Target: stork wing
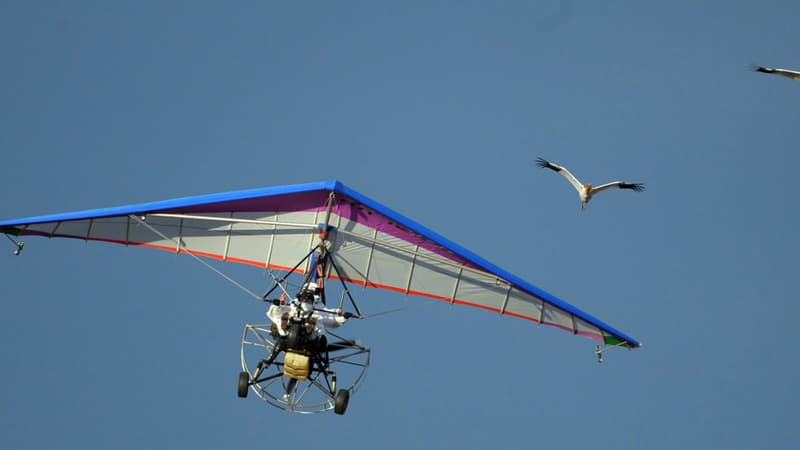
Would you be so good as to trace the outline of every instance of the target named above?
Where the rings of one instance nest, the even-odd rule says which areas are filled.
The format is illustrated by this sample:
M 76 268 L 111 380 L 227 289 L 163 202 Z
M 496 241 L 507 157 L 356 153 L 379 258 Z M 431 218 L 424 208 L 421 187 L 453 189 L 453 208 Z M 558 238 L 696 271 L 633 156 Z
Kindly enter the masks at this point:
M 631 183 L 620 181 L 614 181 L 598 186 L 592 188 L 592 194 L 598 193 L 613 187 L 618 187 L 622 189 L 630 189 L 639 192 L 643 191 L 645 189 L 644 184 L 638 183 Z
M 773 74 L 781 75 L 795 80 L 800 80 L 800 72 L 786 69 L 775 68 L 771 68 L 767 67 L 757 66 L 755 70 L 762 73 Z
M 0 232 L 12 235 L 36 235 L 50 238 L 61 237 L 147 247 L 179 253 L 187 253 L 229 262 L 289 271 L 317 245 L 320 230 L 330 230 L 331 254 L 336 263 L 325 276 L 365 286 L 471 306 L 552 326 L 608 344 L 635 348 L 642 344 L 597 319 L 517 277 L 405 217 L 345 186 L 336 180 L 324 182 L 215 194 L 118 207 L 11 220 L 0 221 Z M 308 266 L 300 266 L 297 271 L 308 271 Z
M 548 168 L 555 171 L 560 173 L 570 182 L 579 193 L 583 190 L 583 185 L 569 170 L 562 166 L 543 159 L 544 158 L 538 158 L 536 163 L 539 167 Z

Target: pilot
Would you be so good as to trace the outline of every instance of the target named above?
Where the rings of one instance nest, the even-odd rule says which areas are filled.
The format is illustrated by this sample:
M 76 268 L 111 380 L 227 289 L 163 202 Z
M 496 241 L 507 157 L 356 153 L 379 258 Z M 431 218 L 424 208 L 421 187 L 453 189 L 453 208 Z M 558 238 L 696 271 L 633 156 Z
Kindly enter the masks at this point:
M 309 282 L 303 288 L 296 298 L 287 304 L 275 300 L 268 310 L 266 315 L 274 325 L 278 335 L 282 337 L 286 336 L 289 317 L 297 315 L 310 314 L 308 319 L 309 333 L 316 337 L 322 335 L 325 329 L 337 328 L 346 322 L 352 315 L 348 313 L 343 314 L 338 310 L 321 307 L 321 288 L 316 282 Z
M 320 305 L 322 292 L 320 286 L 314 282 L 307 282 L 296 298 L 285 304 L 283 298 L 273 300 L 266 314 L 273 324 L 271 333 L 275 339 L 276 344 L 268 358 L 259 362 L 255 377 L 267 366 L 271 364 L 280 352 L 287 349 L 287 337 L 290 318 L 306 316 L 307 336 L 312 337 L 312 342 L 316 342 L 324 333 L 325 329 L 332 329 L 341 326 L 353 315 L 349 311 L 342 314 L 340 310 L 325 308 Z
M 271 365 L 281 351 L 286 351 L 288 346 L 289 322 L 293 317 L 298 318 L 305 317 L 306 335 L 312 339 L 308 341 L 315 347 L 326 341 L 324 335 L 325 330 L 336 328 L 345 323 L 353 315 L 348 312 L 343 313 L 339 310 L 322 307 L 322 289 L 316 282 L 307 282 L 296 297 L 287 304 L 282 300 L 273 300 L 266 314 L 272 323 L 272 334 L 275 338 L 275 344 L 268 358 L 259 362 L 253 378 L 257 378 L 264 368 Z M 285 401 L 289 398 L 296 386 L 297 380 L 291 379 L 287 384 L 284 396 Z
M 311 307 L 313 311 L 311 318 L 314 322 L 315 327 L 314 334 L 317 336 L 323 334 L 325 329 L 334 329 L 344 324 L 352 315 L 349 313 L 342 313 L 342 311 L 337 309 L 327 308 L 321 305 L 321 288 L 316 282 L 309 282 L 305 287 L 301 295 L 304 307 Z

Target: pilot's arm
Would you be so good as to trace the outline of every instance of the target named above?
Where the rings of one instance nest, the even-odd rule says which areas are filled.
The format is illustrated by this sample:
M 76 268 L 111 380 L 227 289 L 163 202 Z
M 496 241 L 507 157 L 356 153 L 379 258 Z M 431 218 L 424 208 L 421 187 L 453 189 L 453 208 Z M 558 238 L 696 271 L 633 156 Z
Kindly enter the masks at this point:
M 318 323 L 319 323 L 326 328 L 336 328 L 342 325 L 347 321 L 351 314 L 340 314 L 332 312 L 321 312 L 319 311 L 314 314 L 318 316 Z

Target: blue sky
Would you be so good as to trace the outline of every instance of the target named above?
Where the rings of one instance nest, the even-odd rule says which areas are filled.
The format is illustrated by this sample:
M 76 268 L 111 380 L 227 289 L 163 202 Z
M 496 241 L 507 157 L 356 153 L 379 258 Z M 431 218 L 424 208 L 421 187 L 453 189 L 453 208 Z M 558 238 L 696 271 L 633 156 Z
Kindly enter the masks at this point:
M 751 72 L 752 63 L 800 69 L 796 38 L 797 2 L 550 2 L 406 2 L 6 1 L 0 4 L 0 146 L 3 150 L 0 217 L 6 219 L 241 189 L 336 179 L 644 342 L 642 350 L 609 352 L 603 365 L 596 364 L 592 341 L 488 312 L 369 290 L 357 293 L 372 312 L 405 306 L 403 311 L 348 325 L 348 331 L 373 347 L 373 363 L 364 387 L 353 397 L 346 415 L 294 416 L 235 395 L 242 325 L 263 320 L 264 307 L 189 258 L 102 244 L 30 238 L 21 257 L 0 256 L 3 300 L 0 304 L 0 448 L 216 448 L 313 445 L 328 448 L 597 448 L 634 449 L 795 447 L 799 368 L 795 356 L 797 214 L 794 175 L 800 159 L 791 146 L 800 140 L 800 82 Z M 533 166 L 538 155 L 567 166 L 580 178 L 597 183 L 619 178 L 648 184 L 645 193 L 615 192 L 600 194 L 582 214 L 574 191 L 560 176 Z M 268 284 L 261 272 L 226 266 L 234 276 L 258 292 Z

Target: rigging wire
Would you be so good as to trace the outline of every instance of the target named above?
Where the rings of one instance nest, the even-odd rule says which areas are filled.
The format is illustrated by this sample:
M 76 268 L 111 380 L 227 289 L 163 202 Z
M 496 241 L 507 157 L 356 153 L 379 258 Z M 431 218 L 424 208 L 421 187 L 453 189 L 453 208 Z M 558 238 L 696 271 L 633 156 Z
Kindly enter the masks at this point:
M 371 314 L 363 315 L 365 316 L 360 317 L 360 319 L 365 319 L 372 318 L 384 315 L 392 314 L 398 312 L 408 309 L 408 306 L 403 306 L 403 307 L 387 310 Z
M 276 285 L 283 291 L 283 293 L 286 297 L 287 298 L 291 298 L 292 296 L 287 290 L 284 285 L 283 282 L 276 277 L 273 272 L 272 269 L 268 268 L 266 270 L 267 272 L 273 280 Z M 265 301 L 267 301 L 266 300 L 265 296 L 261 296 L 260 298 Z
M 147 223 L 142 219 L 132 214 L 129 216 L 158 236 L 174 243 L 187 254 L 196 260 L 249 295 L 259 301 L 263 301 L 262 296 L 255 293 L 218 269 L 214 267 L 188 249 L 182 240 L 178 240 L 168 237 Z

